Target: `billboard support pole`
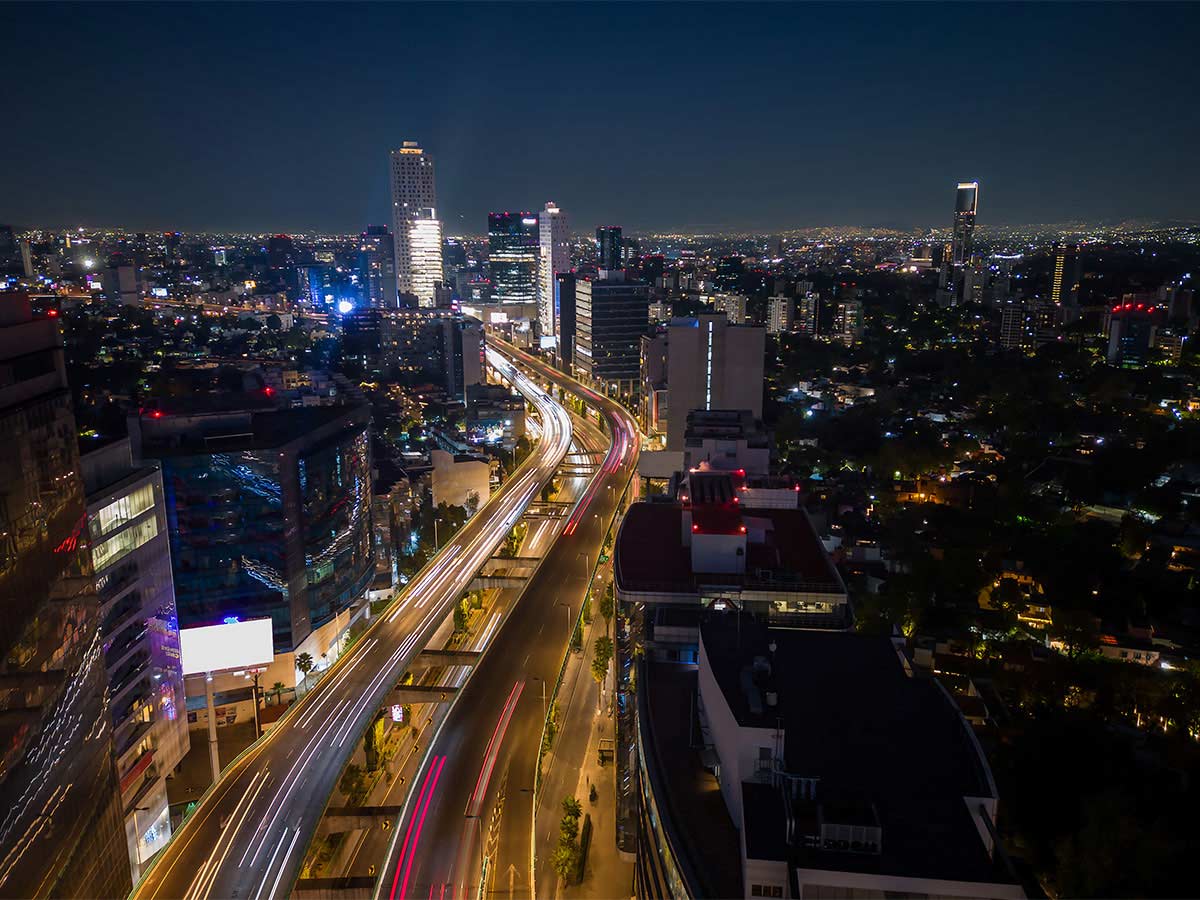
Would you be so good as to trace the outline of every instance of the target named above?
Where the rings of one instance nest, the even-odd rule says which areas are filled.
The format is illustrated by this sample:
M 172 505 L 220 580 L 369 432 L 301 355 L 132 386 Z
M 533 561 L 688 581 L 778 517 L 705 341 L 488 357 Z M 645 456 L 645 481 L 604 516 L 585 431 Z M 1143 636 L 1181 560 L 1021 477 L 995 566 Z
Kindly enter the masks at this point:
M 210 766 L 214 784 L 220 780 L 220 767 L 217 734 L 215 704 L 213 688 L 213 676 L 210 672 L 205 674 L 205 683 L 208 723 L 208 731 Z

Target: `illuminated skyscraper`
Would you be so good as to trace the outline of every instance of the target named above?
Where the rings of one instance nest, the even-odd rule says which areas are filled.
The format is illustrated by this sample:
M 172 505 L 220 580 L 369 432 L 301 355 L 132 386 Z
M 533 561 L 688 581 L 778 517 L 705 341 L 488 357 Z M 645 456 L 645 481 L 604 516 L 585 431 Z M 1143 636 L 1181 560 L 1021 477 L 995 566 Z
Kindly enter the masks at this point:
M 567 216 L 554 203 L 548 202 L 539 217 L 540 234 L 538 284 L 539 322 L 543 336 L 558 336 L 559 301 L 557 291 L 557 274 L 570 270 L 569 237 Z
M 84 488 L 79 469 L 78 440 L 56 318 L 34 319 L 24 294 L 0 294 L 0 370 L 8 374 L 0 384 L 0 426 L 7 448 L 0 469 L 0 687 L 0 897 L 115 897 L 127 894 L 131 886 L 109 710 L 110 685 L 104 669 L 109 650 L 102 640 L 99 607 L 90 557 Z M 122 663 L 117 676 L 127 678 L 138 663 Z
M 538 265 L 540 238 L 538 214 L 526 212 L 516 213 L 489 213 L 489 266 L 492 277 L 494 300 L 503 303 L 532 303 L 538 300 Z
M 441 224 L 436 217 L 436 198 L 433 161 L 416 142 L 404 141 L 401 148 L 391 151 L 391 186 L 396 279 L 398 292 L 416 295 L 421 306 L 433 306 L 435 302 L 434 285 L 443 280 L 441 249 Z M 436 246 L 430 244 L 434 232 L 437 236 Z
M 386 225 L 369 225 L 360 238 L 359 255 L 359 279 L 362 286 L 364 299 L 371 308 L 391 308 L 397 306 L 397 295 L 394 240 Z
M 977 211 L 978 189 L 978 182 L 958 183 L 952 237 L 952 263 L 957 269 L 969 261 L 973 248 L 973 236 Z
M 422 307 L 436 306 L 438 286 L 442 283 L 443 275 L 442 250 L 442 224 L 436 217 L 434 208 L 421 209 L 417 216 L 408 221 L 408 231 L 407 236 L 411 261 L 410 292 L 418 298 L 418 304 Z
M 599 226 L 596 231 L 597 269 L 605 270 L 615 270 L 624 268 L 622 248 L 622 228 L 618 226 Z

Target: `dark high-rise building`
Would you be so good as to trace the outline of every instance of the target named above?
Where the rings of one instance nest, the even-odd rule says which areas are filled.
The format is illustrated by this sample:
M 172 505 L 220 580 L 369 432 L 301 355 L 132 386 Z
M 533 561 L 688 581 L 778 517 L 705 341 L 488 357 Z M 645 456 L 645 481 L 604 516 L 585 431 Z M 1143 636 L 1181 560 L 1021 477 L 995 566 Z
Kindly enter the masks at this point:
M 394 240 L 386 225 L 369 225 L 360 237 L 358 265 L 360 282 L 363 289 L 363 296 L 368 306 L 378 308 L 389 308 L 397 306 L 398 298 L 396 287 Z
M 297 256 L 292 239 L 287 235 L 279 234 L 269 238 L 267 245 L 267 258 L 268 266 L 272 269 L 280 270 L 292 267 L 296 264 Z
M 649 287 L 641 282 L 626 281 L 621 270 L 608 272 L 608 277 L 582 277 L 577 279 L 575 292 L 576 330 L 573 366 L 581 374 L 604 384 L 606 388 L 637 395 L 640 378 L 641 351 L 640 342 L 649 325 Z
M 24 267 L 20 245 L 16 239 L 12 227 L 7 225 L 0 225 L 0 277 L 13 275 L 18 276 L 24 274 Z
M 501 303 L 535 303 L 538 295 L 537 279 L 540 244 L 540 232 L 538 214 L 529 212 L 489 213 L 489 265 L 492 277 L 493 299 Z
M 665 261 L 664 256 L 660 255 L 649 255 L 641 257 L 640 262 L 640 278 L 651 285 L 656 285 L 663 275 L 665 270 Z
M 622 229 L 621 226 L 599 226 L 596 231 L 597 268 L 601 270 L 615 270 L 624 268 Z
M 952 235 L 952 262 L 955 267 L 961 267 L 969 261 L 973 248 L 973 236 L 977 210 L 978 182 L 958 183 L 956 194 L 956 201 Z
M 745 272 L 743 257 L 737 256 L 728 256 L 720 259 L 717 266 L 715 281 L 717 287 L 723 290 L 733 290 L 738 287 Z
M 265 398 L 204 393 L 163 400 L 131 422 L 131 435 L 136 457 L 160 461 L 167 508 L 178 613 L 181 627 L 219 624 L 227 617 L 272 618 L 276 654 L 294 650 L 308 635 L 363 598 L 374 572 L 370 511 L 369 406 L 357 404 L 277 409 Z
M 576 274 L 569 272 L 555 275 L 557 285 L 559 341 L 558 345 L 560 366 L 564 371 L 570 373 L 573 361 L 576 333 Z
M 393 311 L 367 309 L 355 311 L 343 319 L 345 357 L 359 361 L 366 369 L 411 384 L 430 382 L 445 388 L 447 398 L 464 399 L 466 388 L 483 380 L 484 333 L 482 323 L 447 310 L 417 309 Z
M 99 607 L 89 552 L 85 492 L 79 468 L 78 441 L 57 319 L 34 319 L 25 294 L 0 294 L 0 401 L 0 428 L 7 449 L 0 467 L 0 739 L 0 897 L 124 897 L 132 887 L 114 755 Z
M 1146 364 L 1155 339 L 1156 327 L 1164 311 L 1152 303 L 1138 302 L 1133 295 L 1127 295 L 1123 302 L 1114 306 L 1108 316 L 1108 338 L 1107 359 L 1109 363 L 1126 368 L 1140 368 Z
M 1068 307 L 1076 307 L 1078 303 L 1078 295 L 1081 277 L 1081 268 L 1077 244 L 1056 243 L 1054 247 L 1051 274 L 1050 299 L 1052 303 Z

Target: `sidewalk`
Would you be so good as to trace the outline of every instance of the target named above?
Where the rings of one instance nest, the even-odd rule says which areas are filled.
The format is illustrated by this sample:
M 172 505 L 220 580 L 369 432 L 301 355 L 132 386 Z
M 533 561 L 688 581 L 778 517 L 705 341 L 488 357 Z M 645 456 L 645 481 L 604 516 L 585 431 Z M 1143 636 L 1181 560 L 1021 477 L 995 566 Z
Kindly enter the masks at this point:
M 593 601 L 594 621 L 585 629 L 583 651 L 570 657 L 559 694 L 559 732 L 542 762 L 543 784 L 537 805 L 537 883 L 540 895 L 551 896 L 550 885 L 555 885 L 552 896 L 601 900 L 632 896 L 634 864 L 623 859 L 616 846 L 615 816 L 616 778 L 614 762 L 599 765 L 598 754 L 601 739 L 614 739 L 614 722 L 608 712 L 612 699 L 612 666 L 604 690 L 605 713 L 598 713 L 597 685 L 591 674 L 594 640 L 605 633 L 605 623 L 598 611 L 598 602 Z M 557 841 L 564 796 L 576 796 L 591 819 L 593 829 L 583 879 L 579 885 L 564 886 L 549 864 Z M 594 595 L 602 596 L 609 572 L 605 571 L 605 578 L 596 577 Z M 597 791 L 596 803 L 590 802 L 589 795 L 593 784 Z

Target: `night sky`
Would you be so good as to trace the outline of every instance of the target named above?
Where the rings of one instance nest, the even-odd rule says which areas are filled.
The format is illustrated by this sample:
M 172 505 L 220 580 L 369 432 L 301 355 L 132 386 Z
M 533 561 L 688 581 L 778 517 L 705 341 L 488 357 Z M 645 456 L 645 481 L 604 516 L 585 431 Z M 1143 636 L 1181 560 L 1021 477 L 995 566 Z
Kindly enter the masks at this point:
M 440 215 L 448 233 L 483 233 L 489 209 L 531 209 L 556 200 L 580 232 L 606 221 L 637 229 L 778 229 L 823 224 L 948 225 L 957 180 L 979 180 L 981 225 L 1131 217 L 1200 218 L 1200 5 L 709 5 L 272 5 L 0 5 L 0 59 L 5 60 L 4 134 L 0 144 L 0 220 L 21 226 L 108 225 L 139 229 L 351 231 L 388 219 L 387 150 L 414 138 L 436 156 Z

